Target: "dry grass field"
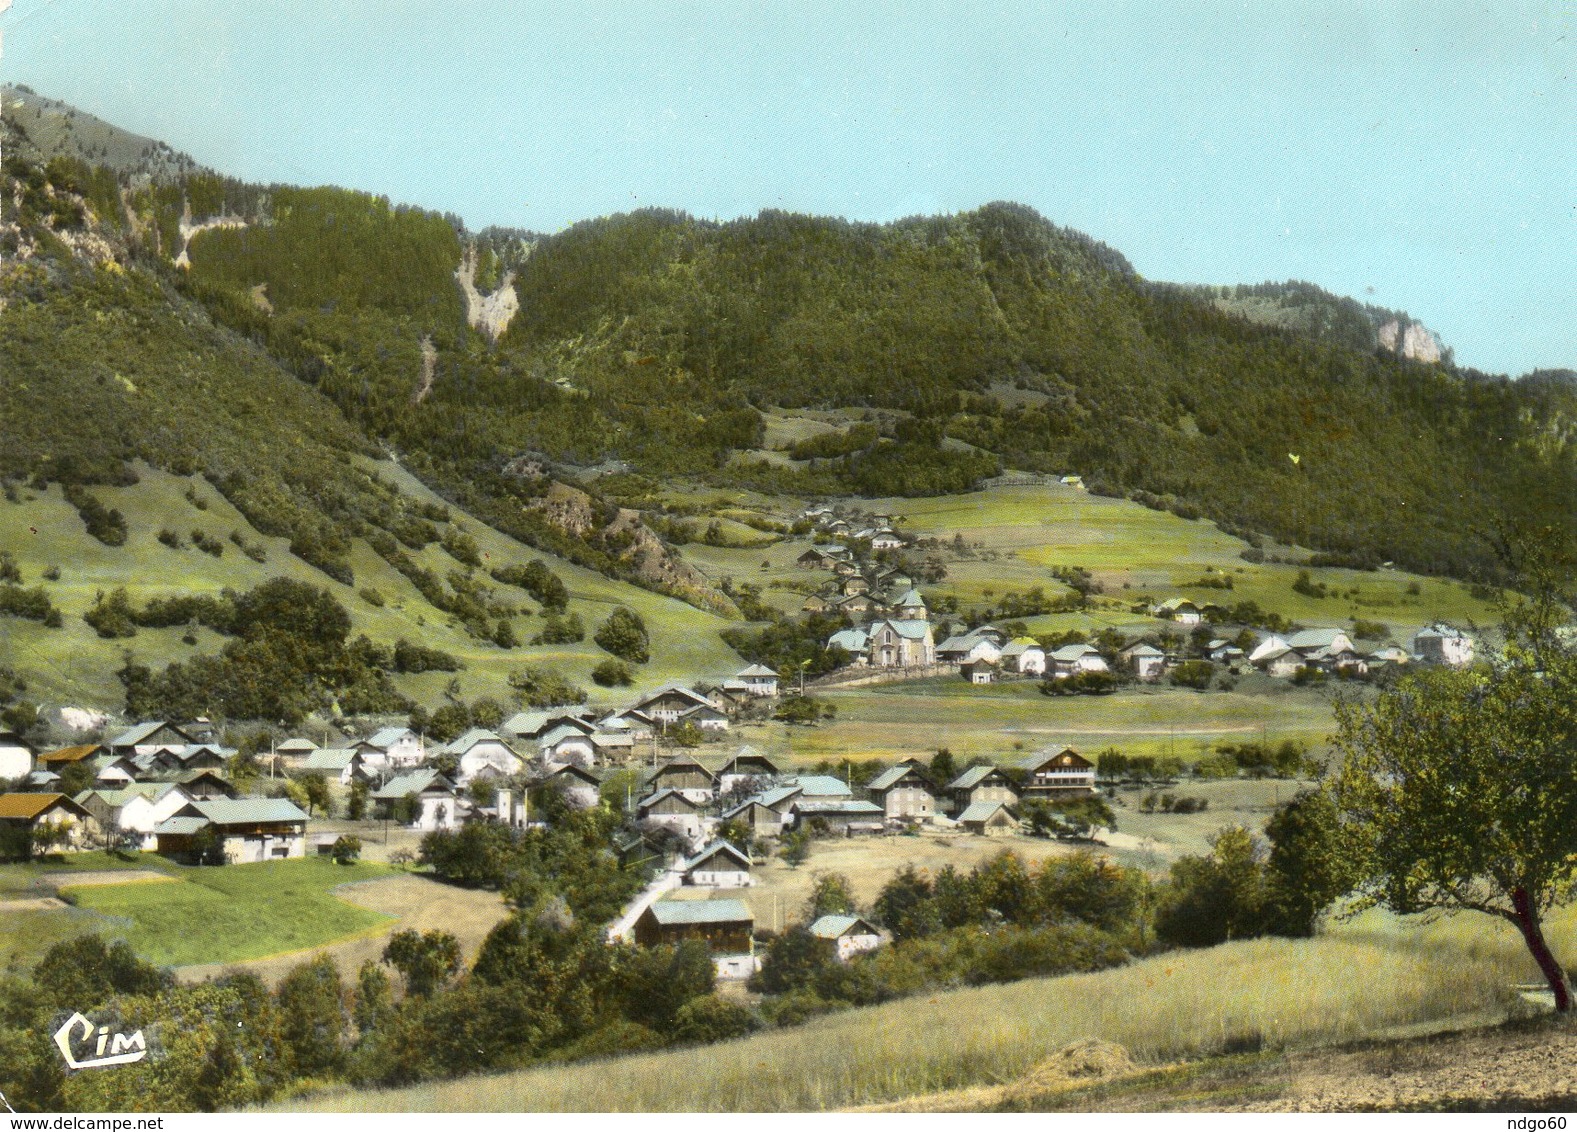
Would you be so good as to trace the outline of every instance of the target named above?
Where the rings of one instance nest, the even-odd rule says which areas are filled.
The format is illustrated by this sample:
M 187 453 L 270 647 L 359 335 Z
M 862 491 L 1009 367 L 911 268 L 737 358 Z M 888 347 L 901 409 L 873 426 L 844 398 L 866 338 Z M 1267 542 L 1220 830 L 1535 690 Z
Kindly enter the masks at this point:
M 502 897 L 495 892 L 459 888 L 416 875 L 396 875 L 355 882 L 336 889 L 334 895 L 344 902 L 385 918 L 377 927 L 342 940 L 310 948 L 235 963 L 195 965 L 178 968 L 176 974 L 182 981 L 197 982 L 234 966 L 250 970 L 272 984 L 298 964 L 325 953 L 335 960 L 345 978 L 351 978 L 365 960 L 379 961 L 388 936 L 398 930 L 444 930 L 458 937 L 465 960 L 469 966 L 488 931 L 508 913 Z
M 1076 1041 L 1093 1037 L 1120 1044 L 1141 1065 L 1157 1066 L 1249 1048 L 1296 1049 L 1455 1025 L 1490 1022 L 1527 1009 L 1511 986 L 1528 978 L 1531 965 L 1507 933 L 1462 932 L 1455 923 L 1431 927 L 1374 924 L 1310 940 L 1255 940 L 1149 958 L 1122 968 L 1091 974 L 953 991 L 828 1016 L 797 1027 L 714 1046 L 384 1091 L 337 1091 L 291 1102 L 289 1108 L 316 1111 L 811 1111 L 880 1103 L 950 1089 L 1015 1080 L 1046 1057 Z M 1567 947 L 1574 938 L 1570 918 L 1558 926 L 1558 946 Z

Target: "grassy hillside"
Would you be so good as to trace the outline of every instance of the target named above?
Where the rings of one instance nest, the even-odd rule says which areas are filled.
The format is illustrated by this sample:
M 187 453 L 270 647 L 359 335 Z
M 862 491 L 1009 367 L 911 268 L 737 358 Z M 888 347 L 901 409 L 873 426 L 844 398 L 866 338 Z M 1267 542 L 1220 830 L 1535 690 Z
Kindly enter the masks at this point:
M 1511 931 L 1463 918 L 1426 929 L 1372 918 L 1314 940 L 1257 940 L 1156 957 L 1104 972 L 950 992 L 837 1014 L 798 1027 L 700 1049 L 565 1066 L 401 1090 L 333 1092 L 280 1107 L 308 1111 L 812 1111 L 875 1103 L 951 1088 L 1013 1080 L 1038 1061 L 1077 1040 L 1096 1036 L 1122 1045 L 1143 1065 L 1265 1044 L 1269 1048 L 1308 1046 L 1463 1019 L 1486 1021 L 1518 1008 L 1511 984 L 1531 977 L 1532 964 Z M 1573 939 L 1573 921 L 1566 916 L 1556 933 L 1562 941 Z
M 352 615 L 353 631 L 389 644 L 403 637 L 451 653 L 467 666 L 457 676 L 464 696 L 492 695 L 508 703 L 507 674 L 526 663 L 549 663 L 588 688 L 590 669 L 607 656 L 589 640 L 576 645 L 501 648 L 470 635 L 454 616 L 432 606 L 415 587 L 360 539 L 351 541 L 347 559 L 354 571 L 354 586 L 331 579 L 288 552 L 288 539 L 263 535 L 205 481 L 139 466 L 136 485 L 97 489 L 105 504 L 123 512 L 129 529 L 125 545 L 110 548 L 91 537 L 57 486 L 19 489 L 16 503 L 0 502 L 0 544 L 10 548 L 28 586 L 40 585 L 64 616 L 61 629 L 8 617 L 0 641 L 0 664 L 13 668 L 29 682 L 31 695 L 46 702 L 117 708 L 123 693 L 115 674 L 128 652 L 149 665 L 219 649 L 224 640 L 207 628 L 195 628 L 196 645 L 183 643 L 184 628 L 142 629 L 131 639 L 103 640 L 81 618 L 100 594 L 124 586 L 135 602 L 180 593 L 216 594 L 227 587 L 241 592 L 279 575 L 326 587 Z M 488 566 L 544 559 L 571 591 L 569 608 L 593 628 L 618 604 L 635 609 L 646 621 L 652 637 L 653 663 L 638 668 L 640 688 L 709 672 L 726 675 L 742 663 L 717 635 L 725 621 L 692 607 L 535 552 L 457 512 L 452 520 L 473 534 Z M 264 548 L 265 561 L 256 562 L 227 540 L 218 559 L 189 545 L 177 551 L 157 541 L 162 529 L 175 529 L 185 541 L 196 528 L 224 541 L 235 530 L 249 546 Z M 437 703 L 452 674 L 435 672 L 395 676 L 400 691 L 423 703 Z M 397 466 L 367 463 L 366 467 L 412 498 L 430 498 L 420 484 Z M 414 555 L 419 563 L 438 570 L 456 566 L 435 544 Z M 536 630 L 541 618 L 517 619 L 523 641 Z M 521 592 L 500 586 L 515 602 L 532 609 L 536 605 Z M 386 604 L 375 607 L 360 595 L 363 589 L 376 590 Z M 51 569 L 60 571 L 57 580 L 43 577 Z

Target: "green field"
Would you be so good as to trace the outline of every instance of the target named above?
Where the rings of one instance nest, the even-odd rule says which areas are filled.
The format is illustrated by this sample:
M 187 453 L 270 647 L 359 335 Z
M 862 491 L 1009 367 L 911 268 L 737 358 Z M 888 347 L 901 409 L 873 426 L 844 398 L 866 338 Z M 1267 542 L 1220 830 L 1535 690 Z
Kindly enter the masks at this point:
M 111 933 L 125 938 L 139 955 L 159 965 L 215 964 L 239 961 L 309 948 L 379 927 L 390 918 L 338 900 L 332 891 L 339 885 L 393 874 L 389 867 L 365 862 L 342 867 L 326 859 L 312 858 L 257 864 L 175 870 L 176 881 L 80 887 L 68 890 L 82 909 L 125 922 L 123 930 Z
M 891 514 L 899 527 L 917 536 L 948 541 L 961 534 L 970 551 L 962 557 L 949 547 L 941 551 L 949 577 L 925 589 L 956 594 L 967 603 L 987 603 L 1004 592 L 1042 586 L 1050 595 L 1066 591 L 1051 575 L 1052 566 L 1079 566 L 1091 571 L 1105 587 L 1100 609 L 1088 614 L 1034 620 L 1033 631 L 1160 624 L 1127 611 L 1144 596 L 1156 601 L 1175 595 L 1226 603 L 1250 600 L 1303 624 L 1343 625 L 1353 616 L 1385 622 L 1399 641 L 1434 619 L 1488 621 L 1493 611 L 1459 583 L 1388 570 L 1368 572 L 1334 568 L 1311 569 L 1311 578 L 1330 587 L 1334 596 L 1314 599 L 1291 590 L 1300 567 L 1281 563 L 1251 564 L 1240 557 L 1247 544 L 1203 520 L 1191 521 L 1126 500 L 1097 496 L 1069 486 L 1001 486 L 962 495 L 917 499 L 896 498 L 849 501 L 865 512 Z M 763 551 L 687 546 L 685 555 L 715 578 L 726 575 L 768 586 L 772 581 L 818 583 L 829 578 L 824 572 L 800 570 L 793 562 L 812 542 L 807 538 L 784 541 Z M 1231 575 L 1231 591 L 1193 586 L 1208 570 Z M 797 609 L 803 598 L 769 589 L 767 597 L 780 607 Z M 1307 552 L 1267 543 L 1270 556 L 1302 559 Z M 797 510 L 798 501 L 780 500 L 777 517 L 786 519 Z

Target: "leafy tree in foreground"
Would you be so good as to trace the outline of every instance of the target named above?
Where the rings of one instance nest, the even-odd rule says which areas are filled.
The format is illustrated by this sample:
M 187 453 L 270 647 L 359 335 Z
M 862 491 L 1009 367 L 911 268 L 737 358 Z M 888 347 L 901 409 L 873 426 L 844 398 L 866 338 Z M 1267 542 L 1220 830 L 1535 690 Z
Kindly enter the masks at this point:
M 1343 827 L 1358 850 L 1359 891 L 1367 901 L 1401 913 L 1447 914 L 1465 909 L 1499 917 L 1516 926 L 1554 994 L 1557 1012 L 1572 1011 L 1571 980 L 1544 937 L 1543 918 L 1577 891 L 1577 655 L 1560 633 L 1567 616 L 1570 561 L 1545 540 L 1512 546 L 1526 597 L 1504 609 L 1505 654 L 1489 667 L 1463 671 L 1425 670 L 1384 691 L 1372 705 L 1338 703 L 1338 748 L 1345 761 L 1331 788 Z
M 384 961 L 397 969 L 405 979 L 407 993 L 412 996 L 425 998 L 441 987 L 448 978 L 460 970 L 462 962 L 458 940 L 452 934 L 439 930 L 432 930 L 422 933 L 407 928 L 392 935 L 383 953 Z

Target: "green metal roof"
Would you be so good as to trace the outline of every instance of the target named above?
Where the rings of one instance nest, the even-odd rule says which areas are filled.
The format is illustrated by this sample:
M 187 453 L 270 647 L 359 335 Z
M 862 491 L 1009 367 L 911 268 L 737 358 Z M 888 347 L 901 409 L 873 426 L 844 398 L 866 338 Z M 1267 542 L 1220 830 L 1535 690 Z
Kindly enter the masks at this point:
M 685 901 L 660 901 L 651 905 L 649 910 L 659 924 L 666 926 L 693 924 L 733 923 L 738 922 L 753 923 L 753 916 L 745 904 L 737 899 Z

